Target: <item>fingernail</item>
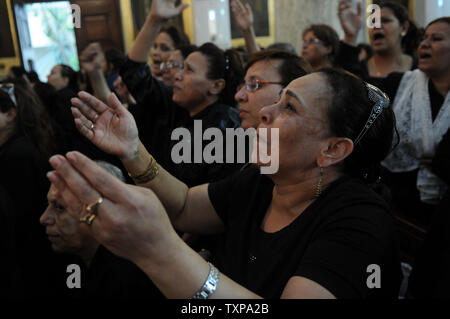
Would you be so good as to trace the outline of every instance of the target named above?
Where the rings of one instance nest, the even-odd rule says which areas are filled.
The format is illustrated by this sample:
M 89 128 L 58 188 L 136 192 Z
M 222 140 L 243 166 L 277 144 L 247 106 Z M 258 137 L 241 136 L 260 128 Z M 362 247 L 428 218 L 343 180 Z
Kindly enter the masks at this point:
M 47 174 L 47 178 L 53 183 L 55 180 L 55 173 L 53 172 L 48 172 Z
M 76 157 L 74 153 L 72 152 L 70 152 L 66 154 L 66 158 L 72 163 L 75 163 L 76 159 Z
M 61 165 L 61 161 L 57 156 L 53 156 L 50 160 L 50 164 L 55 168 L 57 168 Z

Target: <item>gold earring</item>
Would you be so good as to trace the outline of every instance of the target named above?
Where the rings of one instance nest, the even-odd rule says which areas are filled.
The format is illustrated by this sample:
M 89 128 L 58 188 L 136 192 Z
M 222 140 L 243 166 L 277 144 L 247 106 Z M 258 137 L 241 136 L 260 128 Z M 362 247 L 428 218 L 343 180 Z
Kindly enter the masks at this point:
M 316 192 L 315 197 L 318 198 L 319 198 L 322 193 L 323 189 L 323 180 L 324 170 L 321 166 L 320 169 L 320 178 L 318 183 L 316 187 Z

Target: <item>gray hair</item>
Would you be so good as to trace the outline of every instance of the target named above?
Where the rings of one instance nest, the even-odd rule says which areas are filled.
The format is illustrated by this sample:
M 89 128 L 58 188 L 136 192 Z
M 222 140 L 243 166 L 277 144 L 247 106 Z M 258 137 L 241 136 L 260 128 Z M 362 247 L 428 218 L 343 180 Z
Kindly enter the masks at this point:
M 107 162 L 103 161 L 95 161 L 95 163 L 104 169 L 109 173 L 123 182 L 126 182 L 126 180 L 121 170 L 117 167 Z

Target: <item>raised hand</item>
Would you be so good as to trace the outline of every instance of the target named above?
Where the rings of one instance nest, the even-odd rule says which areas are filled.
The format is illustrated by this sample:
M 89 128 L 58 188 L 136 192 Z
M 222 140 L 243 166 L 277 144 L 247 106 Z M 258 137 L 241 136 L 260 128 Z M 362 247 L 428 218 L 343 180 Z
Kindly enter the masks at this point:
M 353 42 L 350 44 L 356 44 L 358 34 L 362 27 L 363 22 L 362 11 L 362 7 L 360 2 L 358 2 L 357 7 L 357 13 L 353 12 L 352 3 L 350 0 L 339 0 L 338 13 L 339 18 L 340 22 L 345 34 L 347 42 Z
M 231 5 L 232 10 L 234 18 L 235 21 L 239 28 L 243 31 L 249 30 L 253 25 L 254 21 L 253 13 L 251 7 L 248 3 L 244 6 L 242 2 L 239 0 L 232 0 Z
M 103 151 L 117 156 L 121 159 L 130 159 L 137 155 L 139 143 L 137 127 L 133 117 L 120 102 L 114 94 L 109 95 L 109 106 L 105 104 L 93 96 L 85 92 L 80 92 L 77 98 L 72 99 L 72 111 L 77 129 L 94 144 Z
M 166 20 L 179 15 L 185 9 L 190 5 L 186 4 L 180 4 L 179 6 L 175 6 L 176 0 L 153 0 L 151 12 L 150 13 L 150 17 L 151 17 L 158 20 Z
M 92 43 L 84 49 L 79 58 L 80 60 L 81 66 L 86 72 L 90 73 L 97 70 L 101 70 L 102 66 L 102 62 L 104 61 L 104 55 L 100 44 L 98 43 Z

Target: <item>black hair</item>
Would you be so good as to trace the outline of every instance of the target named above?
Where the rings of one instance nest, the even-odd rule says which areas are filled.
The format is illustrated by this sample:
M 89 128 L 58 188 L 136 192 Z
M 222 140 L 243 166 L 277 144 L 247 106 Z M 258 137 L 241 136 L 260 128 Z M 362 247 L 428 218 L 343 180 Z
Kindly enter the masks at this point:
M 244 77 L 244 70 L 240 56 L 235 50 L 227 50 L 225 52 L 212 43 L 205 43 L 197 50 L 206 56 L 209 62 L 207 76 L 210 80 L 225 79 L 225 87 L 219 95 L 219 102 L 232 106 L 236 106 L 236 102 L 234 98 L 237 88 L 243 81 Z
M 126 61 L 126 57 L 124 53 L 117 49 L 112 48 L 107 50 L 106 50 L 104 54 L 106 62 L 111 65 L 112 65 L 112 73 L 118 73 L 121 68 L 125 62 Z
M 297 52 L 295 48 L 292 44 L 288 43 L 281 42 L 279 43 L 275 43 L 267 47 L 267 50 L 275 49 L 285 51 L 290 52 L 294 54 L 297 54 Z
M 31 83 L 37 83 L 41 82 L 38 75 L 35 71 L 32 71 L 27 73 L 27 77 Z
M 405 23 L 409 22 L 409 27 L 407 33 L 402 40 L 402 48 L 404 53 L 414 57 L 418 48 L 422 35 L 419 28 L 416 25 L 409 17 L 408 10 L 402 5 L 398 3 L 388 1 L 386 2 L 382 2 L 379 4 L 380 8 L 387 8 L 391 10 L 399 22 L 402 27 Z
M 174 47 L 178 47 L 184 45 L 189 45 L 190 43 L 189 37 L 175 25 L 168 25 L 163 28 L 160 32 L 161 33 L 163 32 L 168 34 L 170 38 L 171 38 L 174 44 Z
M 61 70 L 61 76 L 69 79 L 69 84 L 68 82 L 67 88 L 71 89 L 73 92 L 77 93 L 79 90 L 78 81 L 78 77 L 77 72 L 76 72 L 69 66 L 64 64 L 60 64 Z
M 189 45 L 181 45 L 176 47 L 176 50 L 179 50 L 181 53 L 184 59 L 185 59 L 192 53 L 198 50 L 198 48 L 196 45 L 192 45 L 188 44 Z
M 248 63 L 246 64 L 245 71 L 247 72 L 250 67 L 259 61 L 280 60 L 282 61 L 278 71 L 281 77 L 282 86 L 285 87 L 292 81 L 298 78 L 306 75 L 312 72 L 312 68 L 308 62 L 301 57 L 297 55 L 287 51 L 274 49 L 259 51 L 250 56 Z
M 24 79 L 14 79 L 7 82 L 14 85 L 14 96 L 18 105 L 15 105 L 8 94 L 0 89 L 0 111 L 5 113 L 14 108 L 17 110 L 16 121 L 16 129 L 30 138 L 38 147 L 42 155 L 47 159 L 52 155 L 55 147 L 54 142 L 54 136 L 50 118 L 40 99 L 37 95 Z
M 327 111 L 330 133 L 335 136 L 347 138 L 355 141 L 365 126 L 372 112 L 374 104 L 369 98 L 367 84 L 360 79 L 348 72 L 340 70 L 327 68 L 317 72 L 324 75 L 334 94 L 331 100 L 331 104 Z M 375 182 L 379 179 L 381 170 L 381 163 L 393 149 L 393 145 L 394 131 L 396 130 L 394 113 L 391 107 L 383 110 L 383 111 L 359 143 L 354 145 L 354 149 L 351 155 L 342 162 L 342 172 L 348 175 L 366 180 L 366 182 L 371 183 Z
M 303 37 L 309 32 L 313 32 L 316 38 L 323 42 L 325 46 L 331 46 L 332 49 L 328 56 L 329 61 L 334 65 L 335 64 L 336 56 L 338 55 L 338 51 L 340 46 L 340 42 L 339 37 L 336 31 L 331 27 L 327 25 L 323 24 L 314 24 L 309 27 L 303 32 Z
M 434 20 L 427 25 L 426 29 L 427 29 L 432 25 L 438 23 L 446 23 L 450 25 L 450 16 L 445 16 L 447 17 L 442 17 L 435 20 Z
M 21 66 L 14 66 L 10 68 L 10 70 L 13 74 L 15 78 L 21 78 L 26 74 L 26 70 Z

